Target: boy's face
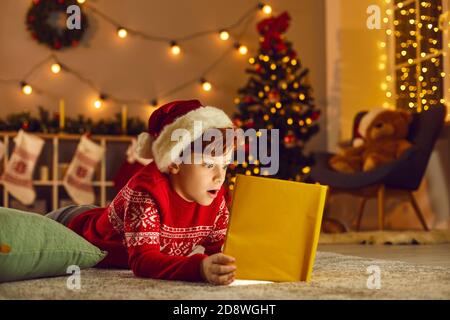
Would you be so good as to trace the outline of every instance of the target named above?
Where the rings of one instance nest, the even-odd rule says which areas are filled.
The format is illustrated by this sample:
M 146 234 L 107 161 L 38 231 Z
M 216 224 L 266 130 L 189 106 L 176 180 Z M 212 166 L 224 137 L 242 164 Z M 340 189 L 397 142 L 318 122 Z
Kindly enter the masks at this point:
M 179 195 L 188 201 L 194 201 L 201 205 L 207 206 L 211 204 L 216 197 L 220 188 L 224 182 L 227 168 L 230 158 L 229 156 L 211 157 L 204 156 L 200 164 L 192 164 L 184 163 L 177 165 L 172 164 L 169 168 L 170 178 L 172 186 Z

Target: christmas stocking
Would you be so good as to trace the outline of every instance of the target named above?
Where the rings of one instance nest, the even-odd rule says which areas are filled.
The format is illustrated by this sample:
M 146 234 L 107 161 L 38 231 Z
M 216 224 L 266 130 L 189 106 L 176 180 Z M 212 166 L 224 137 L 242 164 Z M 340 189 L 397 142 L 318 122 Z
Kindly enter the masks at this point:
M 85 136 L 82 136 L 80 143 L 79 143 L 73 159 L 68 168 L 63 180 L 63 184 L 69 195 L 76 204 L 93 204 L 95 201 L 95 196 L 91 180 L 96 166 L 103 156 L 104 152 L 104 148 L 95 143 Z
M 31 205 L 37 196 L 33 187 L 32 176 L 37 160 L 42 150 L 44 144 L 44 140 L 34 135 L 26 133 L 22 130 L 20 130 L 14 139 L 15 147 L 11 157 L 8 162 L 4 173 L 1 178 L 7 191 L 22 203 L 26 205 Z

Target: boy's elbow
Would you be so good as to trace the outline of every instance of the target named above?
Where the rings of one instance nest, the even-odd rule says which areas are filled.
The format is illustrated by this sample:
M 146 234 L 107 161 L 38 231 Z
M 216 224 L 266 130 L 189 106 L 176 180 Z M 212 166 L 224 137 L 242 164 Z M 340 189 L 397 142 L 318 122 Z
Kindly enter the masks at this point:
M 142 260 L 142 255 L 130 255 L 129 260 L 129 266 L 133 273 L 136 277 L 148 278 L 152 278 L 152 276 L 149 272 L 149 268 L 145 268 L 141 262 Z
M 158 279 L 158 277 L 153 273 L 151 269 L 142 265 L 138 263 L 132 263 L 134 264 L 130 264 L 130 268 L 135 276 L 137 277 L 144 278 L 149 278 Z
M 143 272 L 143 270 L 137 267 L 131 267 L 132 273 L 133 271 L 134 276 L 144 278 L 152 278 L 150 277 Z
M 142 272 L 140 268 L 138 266 L 136 259 L 129 259 L 129 266 L 135 276 L 140 277 L 142 277 Z

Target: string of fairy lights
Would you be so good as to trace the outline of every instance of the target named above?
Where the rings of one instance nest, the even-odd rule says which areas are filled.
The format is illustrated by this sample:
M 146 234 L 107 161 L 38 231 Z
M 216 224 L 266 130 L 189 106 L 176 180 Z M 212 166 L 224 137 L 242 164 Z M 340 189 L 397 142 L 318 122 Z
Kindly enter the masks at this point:
M 52 98 L 57 99 L 54 95 L 33 85 L 29 80 L 32 74 L 40 68 L 44 66 L 48 66 L 53 74 L 57 75 L 63 72 L 69 73 L 98 93 L 98 97 L 93 102 L 93 106 L 97 109 L 102 108 L 106 101 L 112 101 L 118 104 L 129 104 L 149 105 L 153 107 L 157 106 L 160 100 L 168 97 L 197 82 L 205 92 L 211 91 L 213 87 L 212 83 L 207 79 L 208 74 L 223 61 L 230 52 L 235 51 L 240 55 L 244 56 L 248 54 L 248 47 L 240 41 L 242 37 L 258 12 L 262 13 L 269 16 L 272 14 L 272 7 L 265 3 L 259 2 L 241 15 L 238 20 L 231 25 L 213 30 L 205 30 L 197 32 L 178 38 L 168 38 L 150 34 L 124 26 L 124 25 L 87 2 L 86 0 L 76 0 L 85 9 L 112 25 L 118 38 L 124 39 L 130 36 L 135 36 L 147 41 L 159 42 L 168 45 L 168 54 L 175 57 L 181 55 L 183 51 L 182 44 L 197 38 L 211 35 L 216 36 L 222 41 L 230 41 L 234 40 L 230 47 L 203 71 L 200 75 L 177 86 L 150 99 L 124 99 L 105 92 L 91 80 L 61 60 L 54 52 L 30 68 L 26 74 L 20 78 L 8 79 L 0 79 L 0 83 L 11 83 L 19 86 L 23 94 L 30 95 L 34 92 L 47 95 Z M 239 34 L 236 30 L 243 25 L 243 29 Z
M 417 112 L 425 111 L 437 104 L 449 104 L 445 96 L 450 97 L 447 75 L 444 68 L 450 50 L 450 43 L 445 44 L 445 35 L 450 27 L 450 21 L 441 0 L 385 0 L 386 8 L 386 16 L 382 19 L 386 26 L 386 40 L 379 43 L 379 47 L 385 51 L 380 55 L 379 70 L 387 70 L 386 81 L 381 82 L 381 87 L 388 101 L 384 103 L 385 108 L 395 106 L 401 109 L 407 109 Z M 386 52 L 393 55 L 394 59 L 389 64 Z

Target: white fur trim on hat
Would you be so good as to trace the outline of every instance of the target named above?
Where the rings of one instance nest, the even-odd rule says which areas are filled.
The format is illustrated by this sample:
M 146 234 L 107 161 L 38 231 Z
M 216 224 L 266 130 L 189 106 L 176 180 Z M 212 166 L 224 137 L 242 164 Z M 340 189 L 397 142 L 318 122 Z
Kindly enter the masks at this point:
M 138 138 L 137 148 L 139 156 L 143 158 L 153 158 L 158 168 L 162 172 L 168 172 L 168 167 L 173 161 L 172 154 L 179 154 L 194 141 L 199 138 L 206 130 L 214 128 L 232 128 L 233 124 L 231 120 L 224 111 L 215 107 L 207 106 L 203 106 L 189 112 L 184 115 L 179 117 L 173 122 L 165 126 L 155 140 L 149 133 L 141 133 Z M 181 139 L 181 141 L 171 141 L 172 133 L 177 129 L 185 129 L 190 135 L 189 140 L 185 139 Z M 201 122 L 201 131 L 194 129 L 194 122 Z
M 140 157 L 146 159 L 153 159 L 153 155 L 152 152 L 151 147 L 154 141 L 153 137 L 148 133 L 146 132 L 142 132 L 142 133 L 138 135 L 137 140 L 136 148 L 136 152 L 139 158 Z
M 151 155 L 150 155 L 145 158 L 140 157 L 138 151 L 138 143 L 135 137 L 131 141 L 131 143 L 126 152 L 127 160 L 127 162 L 132 164 L 136 162 L 137 162 L 144 166 L 152 162 Z M 147 141 L 146 140 L 147 136 L 141 136 L 140 134 L 141 138 L 141 149 L 143 149 L 144 150 L 139 150 L 140 151 L 144 154 L 149 150 L 145 150 L 145 149 L 149 149 L 151 148 L 146 148 L 147 145 L 151 145 L 151 142 Z
M 371 110 L 366 114 L 363 116 L 358 127 L 359 132 L 362 137 L 366 137 L 368 128 L 375 118 L 381 113 L 387 110 L 383 108 L 377 108 L 372 110 Z

